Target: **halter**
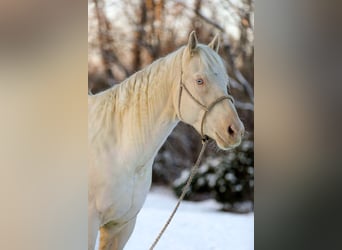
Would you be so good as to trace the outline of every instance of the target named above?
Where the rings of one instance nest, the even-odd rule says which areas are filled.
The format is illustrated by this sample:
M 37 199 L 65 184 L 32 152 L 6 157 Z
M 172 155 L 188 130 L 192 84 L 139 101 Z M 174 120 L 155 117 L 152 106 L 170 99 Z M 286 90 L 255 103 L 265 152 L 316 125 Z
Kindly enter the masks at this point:
M 204 122 L 207 115 L 213 108 L 215 105 L 226 99 L 231 100 L 233 104 L 234 103 L 234 99 L 231 95 L 223 96 L 220 97 L 215 100 L 208 106 L 207 106 L 203 104 L 198 100 L 194 97 L 182 81 L 183 72 L 181 69 L 180 87 L 178 99 L 178 108 L 179 118 L 182 122 L 183 120 L 181 113 L 181 100 L 183 89 L 184 89 L 195 103 L 199 105 L 204 112 L 201 122 L 201 133 L 202 141 L 203 143 L 207 141 L 208 141 L 209 137 L 208 136 L 204 134 L 203 129 L 204 131 Z

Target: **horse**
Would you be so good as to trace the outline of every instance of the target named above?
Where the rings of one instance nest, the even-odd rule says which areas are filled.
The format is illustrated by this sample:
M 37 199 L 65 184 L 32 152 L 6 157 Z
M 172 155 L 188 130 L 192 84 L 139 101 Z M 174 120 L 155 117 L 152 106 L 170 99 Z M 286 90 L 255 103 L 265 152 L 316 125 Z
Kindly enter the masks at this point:
M 181 121 L 193 126 L 205 140 L 209 137 L 216 141 L 219 148 L 226 150 L 239 145 L 244 132 L 244 127 L 237 113 L 232 96 L 228 92 L 229 79 L 223 60 L 218 54 L 219 46 L 219 37 L 218 33 L 208 45 L 199 44 L 194 30 L 189 36 L 188 43 L 170 54 L 157 60 L 142 70 L 137 72 L 119 84 L 94 95 L 88 95 L 88 208 L 88 250 L 94 250 L 98 231 L 100 235 L 99 250 L 122 250 L 133 231 L 138 213 L 143 205 L 151 185 L 152 171 L 152 164 L 158 151 L 177 124 Z

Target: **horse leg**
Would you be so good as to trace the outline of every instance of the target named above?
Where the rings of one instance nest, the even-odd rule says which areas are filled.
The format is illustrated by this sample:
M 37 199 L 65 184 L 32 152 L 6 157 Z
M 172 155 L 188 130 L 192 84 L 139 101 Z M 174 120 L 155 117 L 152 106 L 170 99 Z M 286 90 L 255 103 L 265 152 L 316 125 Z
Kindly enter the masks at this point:
M 136 217 L 132 218 L 127 224 L 119 233 L 116 237 L 118 241 L 118 248 L 119 250 L 123 249 L 125 245 L 130 237 L 134 229 L 136 221 Z
M 88 206 L 88 250 L 94 250 L 96 242 L 97 235 L 100 223 L 99 219 L 95 210 L 96 209 L 90 208 Z
M 135 224 L 136 220 L 136 216 L 124 226 L 119 232 L 115 229 L 115 225 L 106 225 L 100 228 L 100 245 L 99 250 L 122 250 L 124 247 L 133 231 Z

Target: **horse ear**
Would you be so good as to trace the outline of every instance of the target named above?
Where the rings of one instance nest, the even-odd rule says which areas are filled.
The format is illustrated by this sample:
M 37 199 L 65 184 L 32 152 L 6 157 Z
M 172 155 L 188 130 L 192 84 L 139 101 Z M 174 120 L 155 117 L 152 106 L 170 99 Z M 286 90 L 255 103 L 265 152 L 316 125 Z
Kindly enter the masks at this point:
M 213 40 L 207 45 L 215 51 L 217 52 L 219 51 L 220 41 L 220 35 L 218 32 L 213 39 Z
M 189 36 L 188 42 L 188 46 L 187 44 L 190 53 L 191 53 L 196 49 L 198 41 L 197 40 L 196 32 L 194 31 L 192 31 Z

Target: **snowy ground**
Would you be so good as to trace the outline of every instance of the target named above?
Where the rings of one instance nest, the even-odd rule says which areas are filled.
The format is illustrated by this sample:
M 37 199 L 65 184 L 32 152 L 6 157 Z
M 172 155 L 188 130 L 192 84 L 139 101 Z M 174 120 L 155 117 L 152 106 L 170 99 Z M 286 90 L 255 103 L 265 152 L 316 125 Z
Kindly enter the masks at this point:
M 254 249 L 254 214 L 236 214 L 221 212 L 219 211 L 220 205 L 212 200 L 198 203 L 183 201 L 176 215 L 156 247 L 155 250 L 250 250 Z M 153 188 L 149 194 L 143 208 L 139 214 L 134 232 L 127 244 L 124 250 L 148 250 L 150 246 L 158 234 L 176 203 L 176 199 L 173 194 L 169 190 L 162 188 Z

